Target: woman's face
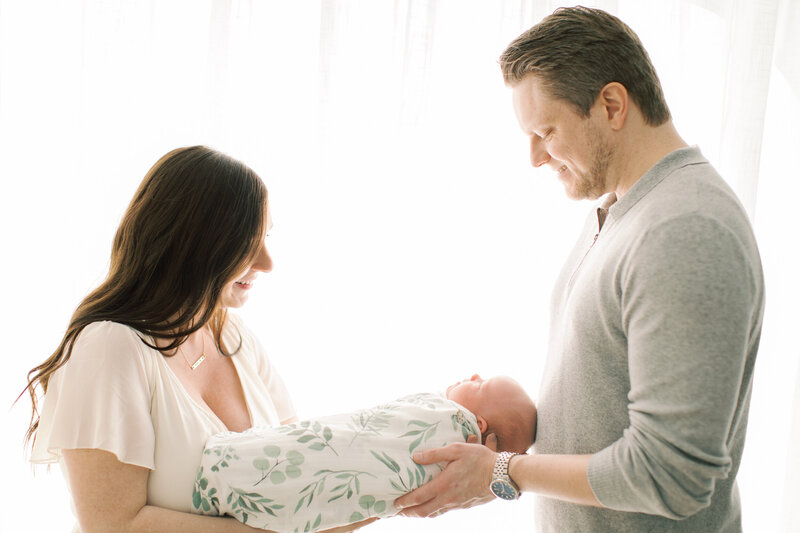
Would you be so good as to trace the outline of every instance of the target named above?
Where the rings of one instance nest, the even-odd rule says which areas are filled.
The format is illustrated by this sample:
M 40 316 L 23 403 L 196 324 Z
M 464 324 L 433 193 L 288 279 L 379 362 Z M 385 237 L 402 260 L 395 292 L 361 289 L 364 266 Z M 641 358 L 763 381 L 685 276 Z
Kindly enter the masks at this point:
M 249 292 L 253 287 L 255 280 L 261 272 L 267 273 L 272 270 L 273 263 L 266 246 L 266 242 L 262 241 L 261 246 L 252 260 L 241 269 L 223 288 L 220 298 L 220 306 L 224 308 L 239 308 L 245 304 L 249 296 Z M 272 225 L 270 217 L 268 215 L 267 230 L 271 229 Z

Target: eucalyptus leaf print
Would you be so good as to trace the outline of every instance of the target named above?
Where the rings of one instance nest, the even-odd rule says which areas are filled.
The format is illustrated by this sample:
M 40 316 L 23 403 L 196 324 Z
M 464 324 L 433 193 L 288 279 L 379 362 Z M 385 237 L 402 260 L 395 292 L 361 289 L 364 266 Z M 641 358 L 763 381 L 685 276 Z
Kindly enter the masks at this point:
M 392 419 L 392 415 L 391 411 L 398 407 L 391 404 L 377 407 L 360 411 L 352 415 L 350 427 L 354 430 L 354 434 L 348 445 L 351 445 L 356 438 L 363 434 L 372 435 L 380 435 L 382 431 L 388 428 Z
M 359 506 L 367 514 L 365 515 L 358 511 L 353 512 L 350 518 L 351 522 L 357 522 L 373 516 L 378 516 L 386 510 L 387 502 L 382 500 L 378 502 L 375 497 L 371 495 L 365 495 L 359 498 Z
M 392 472 L 396 475 L 389 479 L 390 486 L 396 491 L 392 495 L 402 495 L 420 486 L 420 481 L 424 476 L 420 477 L 418 473 L 415 476 L 415 471 L 409 466 L 406 467 L 404 473 L 399 463 L 384 452 L 369 451 L 372 455 Z M 414 463 L 416 467 L 421 466 Z
M 319 513 L 313 523 L 313 525 L 311 521 L 307 521 L 304 528 L 302 529 L 303 533 L 313 532 L 318 530 L 322 521 L 322 515 Z M 301 530 L 299 528 L 295 528 L 293 533 L 300 533 Z
M 227 502 L 236 517 L 246 524 L 250 516 L 265 513 L 273 517 L 277 516 L 276 511 L 283 509 L 284 505 L 275 503 L 273 499 L 267 498 L 257 492 L 247 492 L 241 489 L 236 488 L 232 488 L 227 498 Z
M 290 436 L 298 437 L 295 441 L 303 445 L 309 443 L 308 448 L 315 451 L 321 451 L 327 447 L 333 453 L 338 456 L 338 452 L 329 444 L 333 437 L 333 430 L 328 426 L 324 426 L 318 421 L 304 421 L 297 424 L 291 424 L 277 428 L 278 431 L 286 432 Z
M 281 484 L 288 478 L 298 478 L 303 474 L 300 465 L 306 460 L 303 454 L 295 450 L 288 450 L 283 458 L 280 458 L 281 450 L 278 446 L 272 445 L 266 445 L 263 449 L 264 456 L 253 459 L 253 465 L 255 469 L 261 472 L 261 476 L 254 484 L 254 486 L 259 484 L 268 478 L 273 484 Z
M 213 508 L 215 514 L 219 514 L 219 499 L 217 495 L 217 488 L 213 487 L 208 490 L 209 480 L 204 475 L 204 468 L 202 467 L 197 471 L 194 487 L 192 501 L 194 509 L 201 510 L 205 513 L 210 513 Z
M 234 449 L 230 446 L 218 446 L 216 447 L 204 450 L 204 454 L 213 454 L 219 458 L 210 468 L 212 472 L 218 472 L 220 468 L 225 468 L 229 466 L 229 462 L 240 458 L 236 454 Z
M 440 465 L 417 465 L 410 456 L 415 451 L 467 440 L 469 435 L 478 433 L 474 415 L 457 404 L 433 393 L 410 396 L 371 408 L 277 427 L 255 427 L 241 433 L 225 433 L 211 437 L 203 454 L 192 497 L 192 508 L 203 514 L 231 515 L 251 526 L 276 531 L 316 532 L 350 524 L 372 517 L 389 517 L 398 513 L 392 503 L 396 497 L 429 482 L 441 469 Z
M 451 415 L 451 420 L 453 429 L 460 429 L 463 437 L 466 442 L 470 435 L 479 435 L 479 429 L 471 422 L 469 417 L 463 410 L 459 409 L 455 414 Z
M 420 420 L 413 420 L 408 423 L 408 426 L 413 426 L 417 429 L 413 429 L 398 437 L 402 438 L 410 436 L 417 436 L 409 445 L 408 449 L 410 454 L 421 444 L 427 441 L 435 435 L 439 422 L 430 424 Z
M 335 470 L 323 469 L 313 474 L 317 479 L 300 490 L 300 498 L 295 505 L 294 512 L 297 512 L 304 504 L 307 508 L 314 500 L 314 496 L 318 496 L 324 492 L 326 482 L 332 479 L 331 485 L 338 483 L 326 493 L 328 504 L 345 496 L 348 500 L 355 494 L 360 494 L 360 476 L 366 475 L 375 478 L 374 474 L 365 471 L 347 470 Z

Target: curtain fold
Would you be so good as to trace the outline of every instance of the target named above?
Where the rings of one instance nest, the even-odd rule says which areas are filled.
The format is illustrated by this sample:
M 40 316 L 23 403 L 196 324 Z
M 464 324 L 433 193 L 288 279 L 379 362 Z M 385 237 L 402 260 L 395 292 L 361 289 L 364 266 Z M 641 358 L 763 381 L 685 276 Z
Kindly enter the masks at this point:
M 750 216 L 754 220 L 757 199 L 758 175 L 766 109 L 773 68 L 774 50 L 779 0 L 762 0 L 757 2 L 738 2 L 728 3 L 727 37 L 728 55 L 724 97 L 724 118 L 721 129 L 721 172 L 734 183 L 740 198 Z
M 792 416 L 790 422 L 791 432 L 789 440 L 785 478 L 784 498 L 782 508 L 782 523 L 783 531 L 788 532 L 800 531 L 800 513 L 797 508 L 800 501 L 800 366 L 798 366 L 794 396 L 792 404 Z M 794 351 L 794 357 L 800 360 L 800 351 Z

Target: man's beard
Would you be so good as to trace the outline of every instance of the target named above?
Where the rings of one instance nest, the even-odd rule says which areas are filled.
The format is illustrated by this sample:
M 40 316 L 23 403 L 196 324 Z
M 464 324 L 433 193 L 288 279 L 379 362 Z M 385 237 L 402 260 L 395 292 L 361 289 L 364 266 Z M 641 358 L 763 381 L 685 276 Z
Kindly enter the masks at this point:
M 567 188 L 567 195 L 572 199 L 578 200 L 583 199 L 596 199 L 610 191 L 608 187 L 608 171 L 615 154 L 613 149 L 607 141 L 587 122 L 587 131 L 590 144 L 592 160 L 588 171 L 579 175 L 571 171 L 574 178 L 572 185 Z

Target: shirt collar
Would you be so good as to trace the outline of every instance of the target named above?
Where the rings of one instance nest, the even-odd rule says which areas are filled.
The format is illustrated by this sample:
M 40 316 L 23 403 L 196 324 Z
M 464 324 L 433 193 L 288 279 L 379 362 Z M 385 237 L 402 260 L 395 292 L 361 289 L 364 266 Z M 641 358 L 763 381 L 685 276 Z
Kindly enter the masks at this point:
M 603 209 L 615 219 L 619 219 L 665 178 L 676 170 L 688 165 L 707 162 L 696 145 L 678 149 L 668 154 L 660 160 L 643 175 L 634 184 L 622 198 L 618 199 L 614 192 L 605 195 L 598 209 L 598 221 L 601 226 L 606 217 L 600 218 Z

